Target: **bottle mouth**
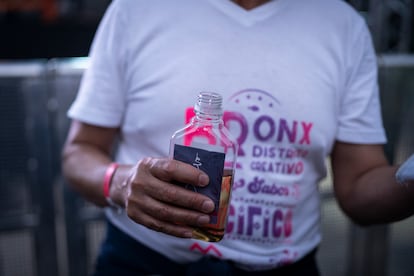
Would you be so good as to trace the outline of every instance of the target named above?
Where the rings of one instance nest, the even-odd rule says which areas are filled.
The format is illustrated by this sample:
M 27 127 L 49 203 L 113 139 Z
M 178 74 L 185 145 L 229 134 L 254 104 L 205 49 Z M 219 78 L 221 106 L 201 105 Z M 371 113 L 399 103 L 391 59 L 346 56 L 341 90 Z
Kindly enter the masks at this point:
M 213 92 L 201 92 L 198 97 L 198 100 L 194 108 L 196 112 L 198 112 L 206 114 L 218 115 L 222 114 L 222 97 L 220 94 Z

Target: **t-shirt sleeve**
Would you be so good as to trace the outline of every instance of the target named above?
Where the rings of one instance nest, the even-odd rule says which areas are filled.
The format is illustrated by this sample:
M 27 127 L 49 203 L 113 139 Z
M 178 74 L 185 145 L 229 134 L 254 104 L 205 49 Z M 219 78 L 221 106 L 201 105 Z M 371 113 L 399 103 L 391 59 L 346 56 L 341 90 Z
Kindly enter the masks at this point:
M 363 19 L 361 19 L 358 30 L 351 40 L 351 46 L 348 51 L 346 61 L 346 78 L 340 106 L 338 127 L 337 140 L 344 142 L 367 144 L 382 144 L 386 142 L 386 136 L 382 120 L 378 81 L 378 69 L 377 60 L 370 33 Z
M 125 93 L 122 82 L 124 57 L 125 53 L 123 40 L 125 29 L 120 1 L 113 1 L 110 5 L 101 21 L 94 38 L 89 55 L 89 61 L 88 66 L 82 77 L 79 90 L 76 99 L 69 109 L 68 114 L 70 118 L 79 120 L 86 123 L 107 127 L 118 127 L 121 123 L 123 116 L 125 104 Z

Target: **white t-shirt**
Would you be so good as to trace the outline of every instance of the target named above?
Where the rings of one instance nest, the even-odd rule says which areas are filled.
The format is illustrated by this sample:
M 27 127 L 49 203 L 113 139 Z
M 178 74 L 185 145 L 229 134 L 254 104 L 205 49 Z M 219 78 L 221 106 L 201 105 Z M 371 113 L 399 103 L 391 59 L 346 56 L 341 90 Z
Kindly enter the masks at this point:
M 268 269 L 296 261 L 318 246 L 321 238 L 318 182 L 326 175 L 325 159 L 330 153 L 335 140 L 353 143 L 385 143 L 386 139 L 382 125 L 378 92 L 376 58 L 367 27 L 363 19 L 342 0 L 274 0 L 250 11 L 244 10 L 229 0 L 177 0 L 173 1 L 115 0 L 110 6 L 98 30 L 91 50 L 89 70 L 85 73 L 78 96 L 69 112 L 70 117 L 95 125 L 121 128 L 121 138 L 116 160 L 121 163 L 133 164 L 145 156 L 168 157 L 170 135 L 188 121 L 199 91 L 214 91 L 223 95 L 225 112 L 223 120 L 240 144 L 226 235 L 222 241 L 214 243 L 171 237 L 148 229 L 131 221 L 126 215 L 107 210 L 108 218 L 121 229 L 145 245 L 178 262 L 183 263 L 195 260 L 206 254 L 233 261 L 243 268 L 254 270 Z

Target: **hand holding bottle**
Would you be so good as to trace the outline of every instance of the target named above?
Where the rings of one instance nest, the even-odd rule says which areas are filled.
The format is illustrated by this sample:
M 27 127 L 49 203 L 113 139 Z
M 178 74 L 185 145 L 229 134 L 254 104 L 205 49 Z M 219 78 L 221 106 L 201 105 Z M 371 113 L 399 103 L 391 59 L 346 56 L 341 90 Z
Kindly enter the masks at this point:
M 208 214 L 214 210 L 214 203 L 210 198 L 202 194 L 193 192 L 173 183 L 187 183 L 196 187 L 201 187 L 206 186 L 209 182 L 208 176 L 203 172 L 188 164 L 168 158 L 146 158 L 138 162 L 136 166 L 132 168 L 127 179 L 123 184 L 126 193 L 125 206 L 128 216 L 134 221 L 154 230 L 179 237 L 187 238 L 191 238 L 193 234 L 193 227 L 207 225 L 210 221 L 210 217 Z
M 193 236 L 198 239 L 211 242 L 219 242 L 225 234 L 225 230 L 230 204 L 230 196 L 232 189 L 238 144 L 236 140 L 232 137 L 223 120 L 222 97 L 220 94 L 212 92 L 201 92 L 194 106 L 194 111 L 195 115 L 188 124 L 182 128 L 177 130 L 172 136 L 170 142 L 170 158 L 184 162 L 208 174 L 210 181 L 208 186 L 197 189 L 188 185 L 184 182 L 178 184 L 188 189 L 196 191 L 207 196 L 213 200 L 215 208 L 211 215 L 210 223 L 204 227 L 203 226 L 195 227 L 193 232 Z

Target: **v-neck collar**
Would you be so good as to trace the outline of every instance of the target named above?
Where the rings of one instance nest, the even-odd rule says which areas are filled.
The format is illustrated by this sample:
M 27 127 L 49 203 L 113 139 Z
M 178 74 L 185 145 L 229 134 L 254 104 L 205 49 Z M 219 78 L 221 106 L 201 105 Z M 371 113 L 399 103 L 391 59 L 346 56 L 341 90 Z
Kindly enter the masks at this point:
M 244 26 L 249 27 L 254 25 L 265 20 L 273 15 L 283 6 L 286 1 L 284 0 L 271 0 L 251 10 L 247 10 L 241 7 L 237 4 L 230 0 L 209 0 L 213 6 L 219 10 L 223 13 Z

